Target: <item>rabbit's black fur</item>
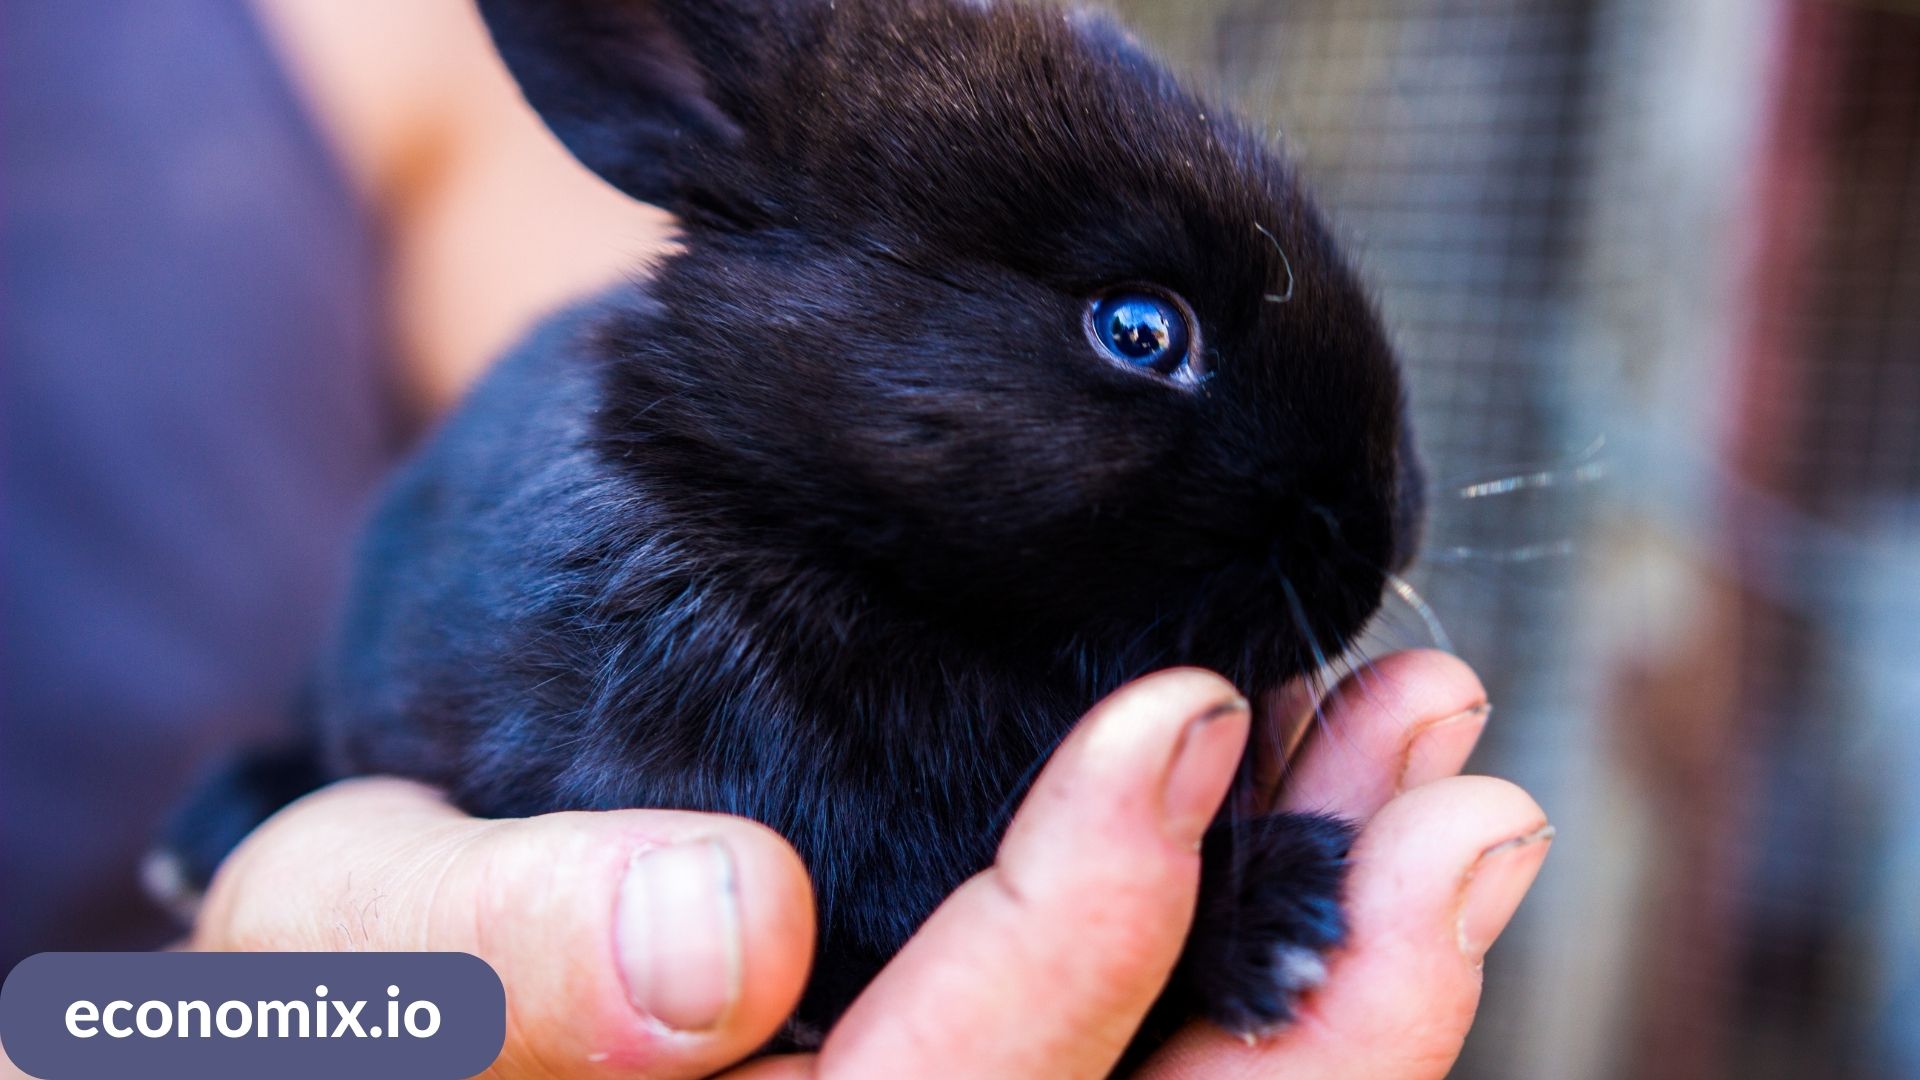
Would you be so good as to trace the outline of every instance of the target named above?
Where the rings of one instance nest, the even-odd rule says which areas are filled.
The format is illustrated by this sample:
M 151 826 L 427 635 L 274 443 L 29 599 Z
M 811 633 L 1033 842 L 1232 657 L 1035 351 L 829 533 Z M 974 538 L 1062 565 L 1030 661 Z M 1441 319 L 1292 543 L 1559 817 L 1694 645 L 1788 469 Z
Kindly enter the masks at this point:
M 764 821 L 793 841 L 814 874 L 822 923 L 818 963 L 795 1030 L 824 1028 L 954 886 L 985 865 L 1036 766 L 1089 705 L 1128 678 L 1168 664 L 1202 664 L 1263 695 L 1349 641 L 1379 604 L 1386 569 L 1411 555 L 1420 485 L 1404 429 L 1400 377 L 1372 307 L 1286 165 L 1234 118 L 1183 89 L 1105 17 L 996 0 L 481 0 L 497 42 L 530 100 L 578 157 L 620 188 L 679 214 L 685 245 L 650 277 L 554 319 L 493 373 L 397 480 L 367 539 L 344 633 L 319 685 L 320 723 L 334 771 L 403 773 L 437 783 L 479 815 L 640 806 L 726 811 Z M 1205 849 L 1206 885 L 1191 943 L 1147 1038 L 1196 1013 L 1248 1032 L 1280 1023 L 1343 930 L 1337 902 L 1348 828 L 1327 818 L 1285 815 L 1218 825 Z M 1124 368 L 1097 353 L 1084 328 L 1090 296 L 1137 281 L 1186 297 L 1213 374 L 1190 387 Z

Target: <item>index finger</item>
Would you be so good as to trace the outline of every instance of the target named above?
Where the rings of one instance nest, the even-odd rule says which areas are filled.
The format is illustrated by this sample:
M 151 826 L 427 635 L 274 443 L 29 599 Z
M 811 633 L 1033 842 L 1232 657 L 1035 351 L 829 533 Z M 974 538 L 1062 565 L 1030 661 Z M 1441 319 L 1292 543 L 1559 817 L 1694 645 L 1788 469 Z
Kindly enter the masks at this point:
M 817 1069 L 828 1076 L 1105 1076 L 1163 986 L 1184 941 L 1197 891 L 1199 838 L 1224 796 L 1247 738 L 1248 704 L 1220 677 L 1187 669 L 1137 681 L 1096 707 L 1054 755 L 1010 828 L 995 864 L 953 894 L 854 1005 L 823 1046 Z

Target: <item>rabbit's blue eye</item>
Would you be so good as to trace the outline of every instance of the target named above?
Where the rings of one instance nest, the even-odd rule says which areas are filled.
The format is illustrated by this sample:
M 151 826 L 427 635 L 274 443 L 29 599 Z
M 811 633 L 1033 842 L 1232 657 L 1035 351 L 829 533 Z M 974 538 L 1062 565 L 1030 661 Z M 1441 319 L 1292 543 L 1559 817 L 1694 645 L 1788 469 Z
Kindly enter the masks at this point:
M 1135 289 L 1112 292 L 1094 299 L 1090 313 L 1090 331 L 1097 344 L 1113 359 L 1129 366 L 1168 376 L 1175 374 L 1187 363 L 1191 334 L 1185 309 L 1171 297 L 1144 290 Z

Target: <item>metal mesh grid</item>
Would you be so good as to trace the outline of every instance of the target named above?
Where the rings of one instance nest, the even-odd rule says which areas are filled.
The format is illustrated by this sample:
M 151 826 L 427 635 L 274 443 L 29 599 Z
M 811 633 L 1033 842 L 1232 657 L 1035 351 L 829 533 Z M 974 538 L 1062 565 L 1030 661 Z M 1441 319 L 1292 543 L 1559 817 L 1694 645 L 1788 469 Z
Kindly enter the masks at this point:
M 1456 1074 L 1477 1077 L 1920 1076 L 1920 722 L 1920 360 L 1920 9 L 1814 0 L 1671 5 L 1639 0 L 1128 0 L 1118 5 L 1141 34 L 1255 116 L 1270 120 L 1357 253 L 1410 368 L 1415 414 L 1437 495 L 1421 583 L 1501 710 L 1475 765 L 1526 783 L 1561 825 L 1562 851 L 1488 968 L 1488 1005 Z M 1555 482 L 1510 496 L 1459 498 L 1471 479 L 1546 472 Z M 1386 643 L 1418 644 L 1417 626 L 1403 612 L 1387 620 Z
M 1424 581 L 1459 644 L 1514 677 L 1495 689 L 1504 704 L 1525 691 L 1517 683 L 1552 660 L 1510 654 L 1554 642 L 1500 632 L 1564 590 L 1564 566 L 1523 563 L 1524 553 L 1573 539 L 1564 499 L 1518 496 L 1487 510 L 1448 495 L 1478 479 L 1564 464 L 1598 433 L 1572 431 L 1567 419 L 1570 351 L 1553 345 L 1565 322 L 1585 170 L 1592 5 L 1538 0 L 1298 0 L 1230 0 L 1178 6 L 1145 0 L 1122 6 L 1142 33 L 1185 57 L 1189 70 L 1257 117 L 1270 117 L 1381 296 L 1389 327 L 1409 363 L 1417 429 L 1432 475 L 1436 504 Z M 1404 614 L 1389 619 L 1394 639 L 1406 644 L 1419 635 Z

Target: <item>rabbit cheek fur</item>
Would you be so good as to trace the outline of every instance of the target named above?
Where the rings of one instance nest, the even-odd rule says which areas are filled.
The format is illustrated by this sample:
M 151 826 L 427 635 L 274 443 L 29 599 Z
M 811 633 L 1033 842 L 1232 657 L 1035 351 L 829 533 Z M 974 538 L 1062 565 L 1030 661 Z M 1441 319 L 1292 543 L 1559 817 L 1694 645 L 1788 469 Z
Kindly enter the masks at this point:
M 1386 571 L 1409 557 L 1420 510 L 1397 369 L 1370 304 L 1286 166 L 1234 119 L 1187 92 L 1104 18 L 1025 4 L 921 0 L 482 0 L 489 27 L 530 101 L 578 158 L 625 191 L 678 213 L 683 243 L 650 277 L 555 318 L 498 367 L 395 482 L 366 542 L 344 632 L 321 680 L 321 725 L 333 771 L 402 773 L 444 785 L 464 808 L 486 816 L 636 806 L 724 811 L 764 821 L 792 841 L 814 874 L 822 930 L 815 972 L 787 1042 L 822 1032 L 947 893 L 992 860 L 1001 830 L 1042 760 L 1089 705 L 1128 678 L 1174 663 L 1217 668 L 1252 696 L 1269 692 L 1350 641 L 1378 605 Z M 1139 1046 L 1197 1015 L 1249 1034 L 1283 1023 L 1344 931 L 1338 902 L 1349 827 L 1325 816 L 1222 817 L 1204 845 L 1202 901 L 1185 955 Z M 1137 282 L 1184 297 L 1209 374 L 1186 385 L 1112 362 L 1087 335 L 1089 298 Z

